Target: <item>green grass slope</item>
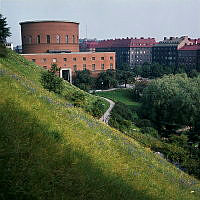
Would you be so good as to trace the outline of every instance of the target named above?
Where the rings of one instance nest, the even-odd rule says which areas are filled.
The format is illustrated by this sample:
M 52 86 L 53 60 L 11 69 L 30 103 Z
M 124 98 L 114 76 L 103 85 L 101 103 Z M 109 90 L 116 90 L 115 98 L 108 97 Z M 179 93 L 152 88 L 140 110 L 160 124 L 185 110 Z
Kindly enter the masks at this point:
M 175 167 L 158 156 L 154 155 L 151 151 L 142 147 L 135 141 L 95 119 L 80 109 L 72 107 L 70 103 L 56 95 L 45 90 L 40 85 L 39 80 L 41 69 L 33 64 L 28 62 L 18 55 L 10 53 L 10 59 L 0 59 L 0 199 L 5 200 L 23 200 L 49 199 L 56 200 L 66 199 L 74 200 L 78 199 L 93 200 L 101 200 L 105 199 L 112 200 L 132 199 L 137 200 L 200 200 L 200 182 L 177 169 Z M 78 90 L 70 85 L 66 85 L 70 96 L 70 90 Z

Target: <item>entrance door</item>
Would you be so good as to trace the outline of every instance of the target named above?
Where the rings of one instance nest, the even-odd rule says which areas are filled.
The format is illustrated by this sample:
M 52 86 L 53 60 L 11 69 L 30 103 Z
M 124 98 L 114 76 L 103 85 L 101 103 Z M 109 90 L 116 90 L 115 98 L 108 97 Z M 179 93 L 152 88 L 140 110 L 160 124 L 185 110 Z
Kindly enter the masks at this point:
M 70 82 L 70 71 L 68 70 L 62 70 L 62 78 L 67 81 Z

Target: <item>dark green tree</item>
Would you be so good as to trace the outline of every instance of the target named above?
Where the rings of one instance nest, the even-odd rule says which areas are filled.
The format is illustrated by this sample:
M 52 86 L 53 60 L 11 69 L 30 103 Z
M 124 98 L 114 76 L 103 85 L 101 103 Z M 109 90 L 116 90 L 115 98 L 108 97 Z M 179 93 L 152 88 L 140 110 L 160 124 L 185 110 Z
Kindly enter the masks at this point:
M 107 70 L 106 72 L 102 72 L 98 75 L 95 85 L 97 89 L 107 89 L 112 88 L 117 86 L 118 82 L 116 79 L 116 72 L 113 70 Z
M 200 112 L 200 78 L 192 79 L 188 78 L 186 75 L 182 74 L 183 75 L 175 75 L 165 76 L 164 78 L 152 81 L 144 90 L 142 97 L 142 101 L 141 112 L 144 118 L 150 119 L 153 123 L 157 125 L 160 130 L 166 131 L 170 131 L 175 130 L 182 127 L 189 126 L 193 127 L 198 120 Z
M 76 72 L 73 83 L 74 85 L 85 91 L 88 91 L 93 88 L 94 84 L 94 79 L 91 75 L 90 71 L 88 70 L 84 70 L 82 71 L 76 71 Z
M 61 94 L 62 91 L 64 87 L 63 83 L 63 79 L 62 79 L 56 75 L 60 70 L 57 66 L 56 64 L 52 64 L 52 66 L 50 70 L 43 72 L 42 71 L 41 79 L 41 83 L 43 87 L 51 92 L 52 90 L 54 93 Z
M 4 18 L 0 13 L 0 57 L 4 57 L 7 56 L 7 52 L 5 47 L 4 45 L 6 41 L 6 38 L 10 36 L 11 36 L 11 34 L 9 28 L 8 26 L 7 28 L 7 24 L 5 16 Z
M 11 28 L 7 27 L 7 23 L 6 18 L 1 15 L 3 14 L 0 14 L 0 44 L 5 44 L 6 40 L 7 37 L 11 36 L 10 29 Z

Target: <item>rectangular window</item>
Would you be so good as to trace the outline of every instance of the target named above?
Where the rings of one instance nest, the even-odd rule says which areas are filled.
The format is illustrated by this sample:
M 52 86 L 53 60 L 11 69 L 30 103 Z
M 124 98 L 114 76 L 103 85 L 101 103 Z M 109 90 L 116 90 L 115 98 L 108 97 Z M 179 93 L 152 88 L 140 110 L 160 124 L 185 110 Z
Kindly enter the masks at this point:
M 54 58 L 52 59 L 53 63 L 57 62 L 57 60 L 58 59 Z
M 86 64 L 83 64 L 83 70 L 86 70 Z
M 74 56 L 73 61 L 76 61 L 76 57 L 75 58 Z
M 67 58 L 62 59 L 64 60 L 65 63 L 67 60 Z
M 95 71 L 95 66 L 96 68 L 95 64 L 92 64 L 92 70 Z
M 50 35 L 47 35 L 46 38 L 47 40 L 47 44 L 50 44 Z
M 60 36 L 58 34 L 56 37 L 56 42 L 59 43 L 60 43 Z
M 77 65 L 75 65 L 73 66 L 74 72 L 77 71 Z
M 92 57 L 92 60 L 95 60 L 95 57 Z
M 101 57 L 101 60 L 104 60 L 104 57 Z
M 69 42 L 69 38 L 67 34 L 66 36 L 66 44 L 70 43 Z
M 47 66 L 43 66 L 44 69 L 47 69 Z
M 101 69 L 104 70 L 104 64 L 101 64 Z
M 110 56 L 110 60 L 113 60 L 113 56 Z
M 73 44 L 75 44 L 75 36 L 73 34 Z
M 37 44 L 40 44 L 40 35 L 37 35 Z
M 36 59 L 32 59 L 32 62 L 36 62 Z
M 86 61 L 86 57 L 83 57 L 83 61 Z
M 43 58 L 43 62 L 46 62 L 47 59 L 45 58 Z

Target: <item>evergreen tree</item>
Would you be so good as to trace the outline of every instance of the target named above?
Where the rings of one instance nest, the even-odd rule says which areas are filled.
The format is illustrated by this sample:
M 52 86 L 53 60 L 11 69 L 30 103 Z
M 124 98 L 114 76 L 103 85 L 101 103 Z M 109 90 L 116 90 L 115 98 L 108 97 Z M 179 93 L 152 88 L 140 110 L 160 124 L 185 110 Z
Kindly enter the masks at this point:
M 1 15 L 3 14 L 0 14 L 0 44 L 5 44 L 6 40 L 7 37 L 11 36 L 10 30 L 9 29 L 11 28 L 7 27 L 7 23 L 6 18 Z

